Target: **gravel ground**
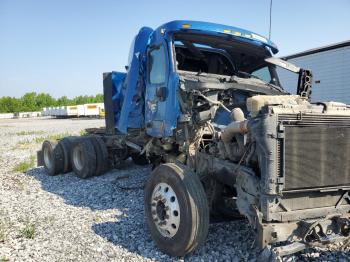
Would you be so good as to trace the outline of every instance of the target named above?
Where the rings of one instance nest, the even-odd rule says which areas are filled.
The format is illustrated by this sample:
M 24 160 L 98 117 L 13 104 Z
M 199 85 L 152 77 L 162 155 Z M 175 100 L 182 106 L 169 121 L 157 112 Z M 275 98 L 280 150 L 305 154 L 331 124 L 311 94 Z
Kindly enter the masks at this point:
M 252 247 L 254 234 L 245 220 L 214 224 L 210 226 L 209 235 L 205 245 L 193 254 L 182 259 L 174 259 L 158 251 L 151 239 L 144 223 L 142 186 L 150 171 L 149 167 L 140 167 L 128 162 L 118 170 L 114 170 L 102 176 L 84 180 L 79 179 L 72 173 L 51 177 L 46 176 L 42 167 L 29 169 L 25 174 L 14 170 L 17 164 L 34 156 L 41 145 L 43 138 L 53 135 L 68 134 L 78 134 L 85 128 L 103 126 L 103 120 L 85 120 L 25 119 L 23 120 L 0 120 L 0 261 L 170 261 L 255 261 L 259 251 Z M 299 254 L 285 258 L 284 261 L 350 261 L 349 249 L 347 245 L 340 244 L 324 249 L 309 249 Z M 133 187 L 129 191 L 124 187 Z

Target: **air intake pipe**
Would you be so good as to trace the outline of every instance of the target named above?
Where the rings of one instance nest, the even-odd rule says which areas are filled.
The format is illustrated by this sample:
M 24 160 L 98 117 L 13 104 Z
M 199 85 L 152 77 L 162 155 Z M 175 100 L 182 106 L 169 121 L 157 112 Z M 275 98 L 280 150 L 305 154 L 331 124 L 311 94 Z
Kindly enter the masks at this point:
M 230 142 L 235 135 L 238 134 L 244 134 L 248 132 L 248 120 L 245 119 L 243 111 L 239 108 L 234 108 L 231 112 L 231 119 L 233 120 L 223 131 L 221 135 L 221 139 L 225 144 Z

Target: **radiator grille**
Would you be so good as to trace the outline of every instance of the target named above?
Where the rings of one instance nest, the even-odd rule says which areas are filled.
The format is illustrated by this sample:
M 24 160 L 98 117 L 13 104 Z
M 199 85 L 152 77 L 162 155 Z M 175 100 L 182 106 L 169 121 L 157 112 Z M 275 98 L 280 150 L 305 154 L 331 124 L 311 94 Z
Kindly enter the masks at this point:
M 304 114 L 301 116 L 298 114 L 279 114 L 279 119 L 285 122 L 291 122 L 291 124 L 296 123 L 306 126 L 321 126 L 321 125 L 325 126 L 329 125 L 331 126 L 346 127 L 350 127 L 350 116 L 342 115 L 338 115 L 334 116 L 330 115 L 326 115 Z
M 305 123 L 305 125 L 299 126 L 295 125 L 291 126 L 286 125 L 285 134 L 285 190 L 320 187 L 324 187 L 344 185 L 350 184 L 350 129 L 347 125 L 348 121 L 342 122 L 340 126 L 329 125 L 325 126 L 316 126 Z

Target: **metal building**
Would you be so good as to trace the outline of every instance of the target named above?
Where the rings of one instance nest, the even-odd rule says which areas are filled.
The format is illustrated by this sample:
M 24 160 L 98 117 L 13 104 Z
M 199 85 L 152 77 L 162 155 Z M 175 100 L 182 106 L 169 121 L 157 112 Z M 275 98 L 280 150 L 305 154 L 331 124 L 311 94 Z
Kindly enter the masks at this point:
M 313 78 L 312 101 L 335 101 L 350 104 L 350 41 L 347 41 L 313 49 L 287 56 L 282 58 L 303 68 L 312 70 L 313 74 Z M 284 89 L 292 93 L 296 93 L 297 79 L 297 75 L 282 69 L 278 69 L 278 71 L 281 83 Z

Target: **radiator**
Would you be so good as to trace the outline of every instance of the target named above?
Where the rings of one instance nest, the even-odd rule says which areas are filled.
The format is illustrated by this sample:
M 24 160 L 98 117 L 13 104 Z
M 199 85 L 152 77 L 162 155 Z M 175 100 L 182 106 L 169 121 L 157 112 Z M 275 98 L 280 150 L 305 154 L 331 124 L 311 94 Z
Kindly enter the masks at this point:
M 284 151 L 284 156 L 280 155 L 284 162 L 285 191 L 286 190 L 329 187 L 350 185 L 350 123 L 349 119 L 337 118 L 328 117 L 328 118 L 318 116 L 305 118 L 301 121 L 294 122 L 293 117 L 288 117 L 284 116 L 285 126 L 284 150 L 278 150 L 282 155 Z

